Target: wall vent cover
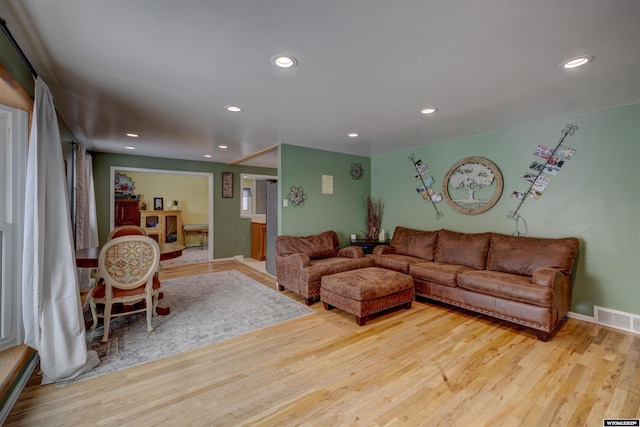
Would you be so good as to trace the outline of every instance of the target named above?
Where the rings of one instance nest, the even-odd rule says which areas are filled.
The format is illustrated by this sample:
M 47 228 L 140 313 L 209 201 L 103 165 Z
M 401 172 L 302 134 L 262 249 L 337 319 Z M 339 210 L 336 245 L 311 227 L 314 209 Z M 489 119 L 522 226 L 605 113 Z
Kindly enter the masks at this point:
M 595 322 L 601 324 L 613 327 L 619 329 L 640 334 L 640 315 L 637 315 L 620 311 L 602 307 L 594 306 L 594 318 Z

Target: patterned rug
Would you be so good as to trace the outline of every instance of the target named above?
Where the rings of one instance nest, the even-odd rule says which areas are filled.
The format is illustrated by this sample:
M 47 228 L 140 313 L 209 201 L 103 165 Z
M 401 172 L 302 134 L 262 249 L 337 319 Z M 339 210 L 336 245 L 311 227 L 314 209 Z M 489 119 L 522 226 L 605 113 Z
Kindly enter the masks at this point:
M 259 283 L 236 270 L 162 281 L 163 298 L 158 305 L 171 308 L 168 316 L 157 316 L 152 319 L 153 333 L 147 334 L 145 312 L 111 319 L 109 342 L 102 344 L 101 339 L 104 331 L 102 326 L 87 332 L 87 348 L 97 352 L 101 362 L 95 369 L 74 379 L 57 382 L 55 386 L 60 387 L 159 359 L 188 350 L 314 313 L 314 310 L 289 298 Z
M 183 250 L 182 255 L 179 257 L 163 261 L 161 261 L 162 266 L 170 266 L 188 264 L 208 261 L 208 249 L 199 249 L 199 247 L 191 247 Z

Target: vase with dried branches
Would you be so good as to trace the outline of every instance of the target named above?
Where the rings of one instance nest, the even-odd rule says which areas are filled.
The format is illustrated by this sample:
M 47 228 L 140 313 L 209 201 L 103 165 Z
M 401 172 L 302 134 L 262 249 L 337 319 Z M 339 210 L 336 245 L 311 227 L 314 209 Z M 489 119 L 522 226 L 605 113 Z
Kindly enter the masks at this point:
M 381 229 L 382 220 L 384 208 L 384 203 L 381 198 L 381 197 L 376 200 L 369 196 L 367 199 L 367 231 L 365 232 L 365 236 L 367 240 L 377 240 Z

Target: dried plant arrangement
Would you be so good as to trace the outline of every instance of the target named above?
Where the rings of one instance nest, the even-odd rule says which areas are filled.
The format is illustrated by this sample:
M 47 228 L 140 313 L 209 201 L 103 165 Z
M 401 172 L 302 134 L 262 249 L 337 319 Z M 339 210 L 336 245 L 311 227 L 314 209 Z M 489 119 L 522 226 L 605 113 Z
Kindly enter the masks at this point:
M 382 220 L 384 208 L 384 203 L 380 197 L 376 201 L 369 196 L 367 198 L 367 231 L 365 232 L 365 236 L 367 240 L 377 240 L 381 229 Z

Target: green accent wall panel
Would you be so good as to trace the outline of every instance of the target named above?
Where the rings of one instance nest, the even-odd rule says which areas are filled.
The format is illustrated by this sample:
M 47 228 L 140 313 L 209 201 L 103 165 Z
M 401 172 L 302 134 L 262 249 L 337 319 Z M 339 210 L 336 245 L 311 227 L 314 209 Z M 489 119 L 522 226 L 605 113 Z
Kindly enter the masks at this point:
M 371 177 L 370 158 L 282 144 L 279 149 L 280 162 L 279 169 L 279 187 L 282 200 L 289 194 L 291 186 L 302 186 L 307 197 L 303 205 L 295 206 L 289 202 L 289 207 L 283 207 L 280 199 L 280 235 L 308 235 L 330 230 L 335 230 L 343 247 L 349 244 L 350 234 L 357 233 L 361 238 L 366 227 L 366 200 L 370 193 Z M 329 175 L 333 177 L 333 194 L 322 194 L 322 175 Z M 365 171 L 361 180 L 351 179 L 350 172 L 352 163 L 360 163 Z
M 388 206 L 382 225 L 391 232 L 398 225 L 428 230 L 447 229 L 464 232 L 490 231 L 511 234 L 515 231 L 515 222 L 506 217 L 518 204 L 510 195 L 515 190 L 525 191 L 528 187 L 521 176 L 533 161 L 541 161 L 532 154 L 537 145 L 555 146 L 562 137 L 561 131 L 568 122 L 578 126 L 577 132 L 565 140 L 564 144 L 577 150 L 555 176 L 549 175 L 550 181 L 539 200 L 527 199 L 520 211 L 528 226 L 528 237 L 554 237 L 575 236 L 582 242 L 575 269 L 571 311 L 589 316 L 593 315 L 593 304 L 640 315 L 640 285 L 635 264 L 640 260 L 640 227 L 638 220 L 640 209 L 640 187 L 637 182 L 640 153 L 640 104 L 634 104 L 510 130 L 452 141 L 442 144 L 372 158 L 372 193 L 383 197 Z M 412 153 L 428 165 L 435 180 L 434 188 L 441 192 L 445 174 L 454 163 L 465 157 L 478 156 L 488 158 L 500 168 L 504 181 L 504 191 L 497 204 L 486 212 L 476 215 L 467 215 L 455 212 L 444 200 L 437 205 L 445 216 L 438 220 L 430 203 L 425 203 L 415 190 L 417 186 L 408 156 Z

